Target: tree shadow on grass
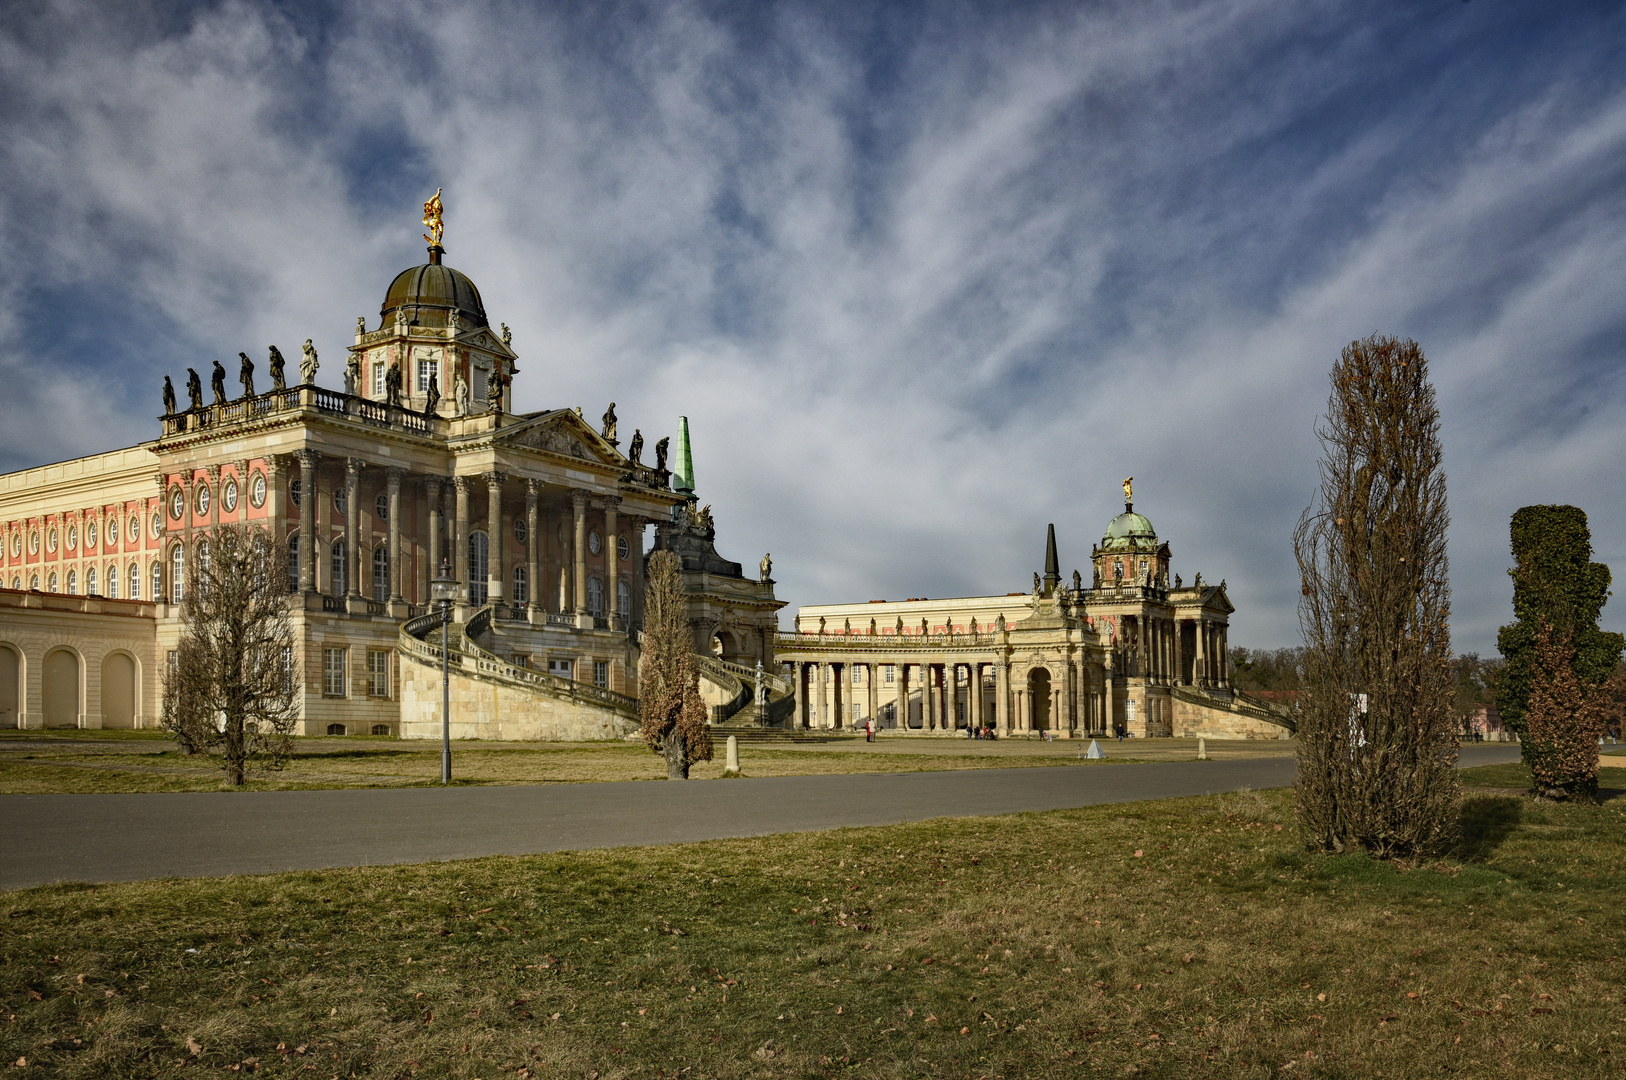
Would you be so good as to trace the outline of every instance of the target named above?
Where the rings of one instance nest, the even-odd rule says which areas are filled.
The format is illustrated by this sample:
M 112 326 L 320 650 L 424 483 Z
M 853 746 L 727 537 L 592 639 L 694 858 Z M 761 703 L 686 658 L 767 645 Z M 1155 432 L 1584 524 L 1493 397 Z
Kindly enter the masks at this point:
M 1519 826 L 1522 816 L 1522 803 L 1518 797 L 1506 795 L 1470 795 L 1463 799 L 1460 812 L 1460 839 L 1454 854 L 1465 862 L 1485 862 Z

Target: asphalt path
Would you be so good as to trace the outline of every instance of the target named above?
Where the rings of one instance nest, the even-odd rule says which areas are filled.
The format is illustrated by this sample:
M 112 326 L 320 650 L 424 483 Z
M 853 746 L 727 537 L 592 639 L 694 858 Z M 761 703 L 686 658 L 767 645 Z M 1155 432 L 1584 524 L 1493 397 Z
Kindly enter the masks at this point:
M 0 795 L 0 890 L 64 881 L 108 882 L 427 862 L 485 856 L 689 842 L 955 817 L 984 816 L 1287 786 L 1296 765 L 1290 757 L 1240 760 L 764 778 L 678 783 L 648 781 L 527 786 L 147 794 Z M 1464 747 L 1464 766 L 1518 760 L 1517 746 Z

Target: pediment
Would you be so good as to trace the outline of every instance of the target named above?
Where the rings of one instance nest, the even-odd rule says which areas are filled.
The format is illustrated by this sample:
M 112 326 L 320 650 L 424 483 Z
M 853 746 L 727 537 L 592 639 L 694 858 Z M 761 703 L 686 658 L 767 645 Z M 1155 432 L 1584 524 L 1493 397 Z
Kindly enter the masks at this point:
M 503 445 L 541 451 L 590 462 L 617 466 L 623 463 L 619 454 L 571 410 L 560 410 L 542 416 L 522 426 L 505 430 L 499 442 Z

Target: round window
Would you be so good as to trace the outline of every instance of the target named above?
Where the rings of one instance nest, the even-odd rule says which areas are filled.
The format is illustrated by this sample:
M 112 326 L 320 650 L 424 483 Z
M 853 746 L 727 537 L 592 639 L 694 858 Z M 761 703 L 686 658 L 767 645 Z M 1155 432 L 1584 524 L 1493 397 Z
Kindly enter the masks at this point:
M 54 553 L 57 549 L 58 541 L 58 531 L 55 527 L 51 527 L 47 534 L 47 550 Z
M 93 521 L 86 524 L 85 539 L 87 549 L 96 546 L 98 531 L 97 524 Z M 116 529 L 110 529 L 110 533 L 116 533 Z
M 379 495 L 375 501 L 375 514 L 379 521 L 386 523 L 388 522 L 388 515 L 389 505 L 387 493 Z
M 185 499 L 184 492 L 177 486 L 172 491 L 170 497 L 170 514 L 173 519 L 179 520 L 183 517 L 185 510 Z
M 153 538 L 160 538 L 163 534 L 163 523 L 162 516 L 160 512 L 155 511 L 151 516 L 150 525 L 150 531 Z
M 523 544 L 527 541 L 528 533 L 528 527 L 525 517 L 516 517 L 513 524 L 515 538 L 518 542 Z
M 335 489 L 333 493 L 333 505 L 337 513 L 344 516 L 347 512 L 347 496 L 346 489 L 342 486 Z
M 31 532 L 29 544 L 30 554 L 39 554 L 40 538 L 38 530 Z
M 588 542 L 588 546 L 590 553 L 596 556 L 600 554 L 602 550 L 602 540 L 600 534 L 595 531 L 589 533 Z
M 267 488 L 266 477 L 262 474 L 256 473 L 250 481 L 250 504 L 257 509 L 263 506 L 266 498 Z
M 616 542 L 617 552 L 619 559 L 626 560 L 629 556 L 630 548 L 626 536 L 618 536 Z
M 133 542 L 139 541 L 140 532 L 139 515 L 133 512 L 128 519 L 128 531 L 129 539 Z
M 15 557 L 20 557 L 22 541 L 20 532 L 13 535 L 11 544 L 12 554 Z
M 229 478 L 223 488 L 222 497 L 223 509 L 229 513 L 236 512 L 239 498 L 239 490 L 236 478 Z
M 207 484 L 200 484 L 197 489 L 194 501 L 196 512 L 200 517 L 208 514 L 211 501 L 211 493 Z
M 67 530 L 67 546 L 68 550 L 77 550 L 78 533 L 76 525 L 70 524 Z

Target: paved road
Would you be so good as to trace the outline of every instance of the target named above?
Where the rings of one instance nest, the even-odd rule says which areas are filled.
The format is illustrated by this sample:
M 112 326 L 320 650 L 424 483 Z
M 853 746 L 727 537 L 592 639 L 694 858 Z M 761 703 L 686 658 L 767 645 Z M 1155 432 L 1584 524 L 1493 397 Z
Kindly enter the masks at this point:
M 216 793 L 0 796 L 0 888 L 12 889 L 57 881 L 118 881 L 421 862 L 492 855 L 656 844 L 885 824 L 938 817 L 981 816 L 1285 786 L 1292 781 L 1294 761 L 1275 759 L 999 769 L 921 773 L 787 777 L 682 783 L 640 782 L 534 786 Z M 1465 747 L 1464 765 L 1517 760 L 1517 747 Z

